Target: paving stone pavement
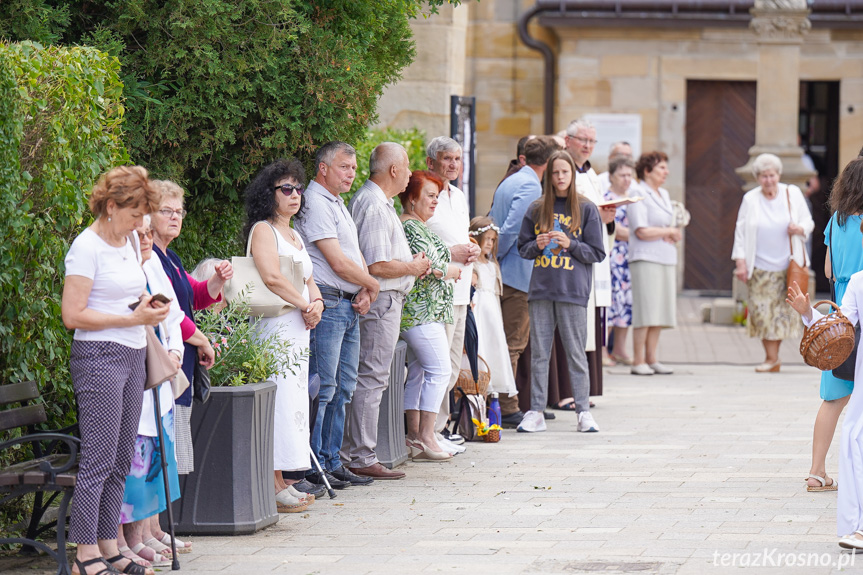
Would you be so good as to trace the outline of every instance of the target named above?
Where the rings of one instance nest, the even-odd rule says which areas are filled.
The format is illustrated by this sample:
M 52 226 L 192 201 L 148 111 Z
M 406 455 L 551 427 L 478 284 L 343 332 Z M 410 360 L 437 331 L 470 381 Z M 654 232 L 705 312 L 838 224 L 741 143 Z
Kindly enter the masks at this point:
M 755 374 L 751 365 L 682 364 L 669 376 L 635 377 L 619 366 L 606 369 L 605 393 L 593 411 L 600 433 L 576 433 L 576 415 L 560 411 L 544 433 L 522 434 L 506 429 L 499 444 L 468 443 L 467 452 L 444 464 L 404 464 L 407 479 L 340 491 L 336 500 L 320 499 L 304 514 L 284 515 L 276 526 L 247 537 L 194 537 L 194 553 L 181 556 L 183 572 L 238 574 L 275 572 L 293 574 L 436 573 L 500 574 L 641 573 L 675 574 L 734 573 L 847 573 L 863 569 L 863 558 L 839 551 L 835 530 L 836 493 L 807 493 L 803 480 L 809 469 L 812 425 L 818 405 L 818 371 L 801 364 L 785 366 L 779 374 Z M 50 563 L 43 560 L 6 569 L 11 574 L 49 572 Z M 837 475 L 838 432 L 828 459 L 828 474 Z M 745 340 L 758 354 L 758 341 Z

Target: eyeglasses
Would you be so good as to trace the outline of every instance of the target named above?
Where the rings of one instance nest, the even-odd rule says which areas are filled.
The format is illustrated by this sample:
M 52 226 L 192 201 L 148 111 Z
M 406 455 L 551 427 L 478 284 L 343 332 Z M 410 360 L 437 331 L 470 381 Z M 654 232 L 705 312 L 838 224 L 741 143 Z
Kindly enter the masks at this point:
M 163 208 L 157 211 L 163 217 L 170 219 L 175 215 L 180 219 L 186 218 L 187 212 L 185 209 L 181 209 L 175 210 L 168 208 Z
M 304 191 L 304 187 L 301 185 L 282 184 L 281 186 L 276 186 L 273 191 L 281 191 L 285 196 L 289 196 L 296 191 L 298 195 L 302 195 Z
M 146 231 L 148 232 L 137 232 L 140 239 L 147 238 L 152 240 L 153 236 L 153 231 L 151 230 Z
M 598 140 L 594 139 L 590 139 L 579 137 L 573 136 L 569 136 L 573 139 L 582 144 L 587 144 L 593 146 L 597 144 Z

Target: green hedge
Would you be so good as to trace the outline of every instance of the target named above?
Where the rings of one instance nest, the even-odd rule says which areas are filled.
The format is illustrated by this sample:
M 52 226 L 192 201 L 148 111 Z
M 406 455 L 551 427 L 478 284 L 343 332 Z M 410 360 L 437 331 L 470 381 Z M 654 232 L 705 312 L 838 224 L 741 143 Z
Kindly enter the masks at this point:
M 117 59 L 91 48 L 44 47 L 31 41 L 18 44 L 0 43 L 0 222 L 0 344 L 0 384 L 35 379 L 45 400 L 51 424 L 58 425 L 75 420 L 74 402 L 68 368 L 71 334 L 61 323 L 60 304 L 64 275 L 63 260 L 72 240 L 90 220 L 87 204 L 88 192 L 99 175 L 111 167 L 129 162 L 122 140 L 121 124 L 123 119 L 122 90 Z

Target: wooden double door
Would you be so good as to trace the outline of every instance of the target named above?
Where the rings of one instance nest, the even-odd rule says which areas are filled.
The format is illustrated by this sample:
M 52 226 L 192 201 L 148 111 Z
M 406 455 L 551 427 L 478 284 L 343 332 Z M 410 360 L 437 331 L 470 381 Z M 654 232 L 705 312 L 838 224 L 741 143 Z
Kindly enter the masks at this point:
M 692 216 L 690 225 L 686 228 L 684 288 L 706 292 L 730 292 L 734 265 L 731 258 L 736 217 L 743 193 L 743 181 L 734 171 L 749 160 L 748 151 L 755 141 L 756 82 L 702 81 L 689 80 L 687 84 L 685 203 Z

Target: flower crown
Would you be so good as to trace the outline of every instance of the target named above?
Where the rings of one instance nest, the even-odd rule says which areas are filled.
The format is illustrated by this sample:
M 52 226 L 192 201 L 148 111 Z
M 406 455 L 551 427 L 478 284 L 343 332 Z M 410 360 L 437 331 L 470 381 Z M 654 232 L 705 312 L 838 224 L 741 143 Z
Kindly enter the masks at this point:
M 475 230 L 471 230 L 469 233 L 470 236 L 479 236 L 490 230 L 492 230 L 499 234 L 500 228 L 493 223 L 491 223 L 486 226 L 479 228 Z

